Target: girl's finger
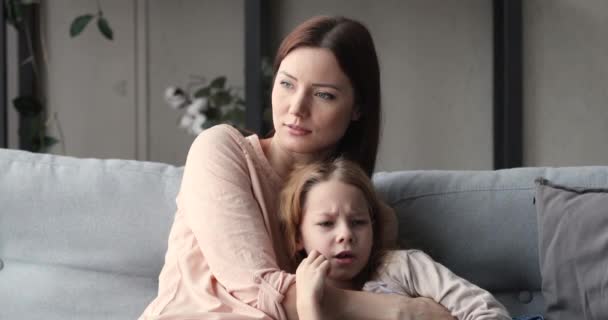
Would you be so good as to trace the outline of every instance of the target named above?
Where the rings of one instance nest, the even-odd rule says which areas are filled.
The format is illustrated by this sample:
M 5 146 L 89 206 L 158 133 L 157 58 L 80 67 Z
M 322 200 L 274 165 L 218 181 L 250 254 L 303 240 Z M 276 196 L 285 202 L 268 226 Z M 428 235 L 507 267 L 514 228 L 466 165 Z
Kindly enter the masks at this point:
M 308 255 L 307 257 L 311 262 L 315 260 L 319 255 L 320 257 L 320 253 L 319 252 L 315 250 L 311 250 L 311 251 Z
M 319 266 L 318 268 L 321 273 L 322 274 L 326 275 L 329 274 L 329 269 L 330 265 L 328 260 L 324 260 Z
M 322 262 L 327 261 L 327 260 L 323 255 L 319 254 L 311 263 L 312 266 L 316 267 L 320 266 Z

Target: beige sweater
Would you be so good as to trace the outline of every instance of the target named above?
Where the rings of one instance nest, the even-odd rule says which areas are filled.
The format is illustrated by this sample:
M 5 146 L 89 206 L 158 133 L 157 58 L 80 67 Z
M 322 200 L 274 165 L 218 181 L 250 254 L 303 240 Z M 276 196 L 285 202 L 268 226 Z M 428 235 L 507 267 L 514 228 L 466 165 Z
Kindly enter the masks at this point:
M 276 319 L 287 319 L 282 304 L 285 291 L 295 282 L 295 275 L 282 271 L 288 267 L 286 249 L 284 248 L 277 215 L 278 195 L 283 181 L 270 166 L 255 135 L 245 138 L 235 129 L 226 125 L 220 125 L 206 130 L 196 138 L 189 151 L 180 190 L 177 199 L 177 210 L 169 237 L 164 266 L 159 276 L 158 294 L 139 319 L 214 319 L 219 320 Z
M 453 316 L 460 320 L 512 320 L 502 304 L 497 301 L 490 293 L 456 275 L 423 252 L 418 250 L 399 250 L 389 252 L 385 258 L 376 276 L 365 284 L 363 290 L 371 292 L 403 295 L 411 297 L 427 297 L 439 303 L 448 309 Z
M 139 319 L 215 319 L 220 320 L 245 319 L 287 319 L 282 304 L 286 290 L 295 282 L 295 275 L 282 271 L 288 268 L 288 259 L 280 231 L 277 212 L 278 197 L 283 181 L 271 167 L 264 154 L 257 136 L 253 135 L 245 138 L 235 129 L 226 125 L 221 125 L 206 130 L 196 138 L 189 151 L 181 186 L 177 199 L 177 209 L 169 237 L 164 265 L 159 276 L 158 294 L 144 311 Z M 427 260 L 421 258 L 411 259 L 411 255 L 396 254 L 394 262 L 388 261 L 383 282 L 394 291 L 413 296 L 429 293 L 468 314 L 486 314 L 489 307 L 497 308 L 492 298 L 475 291 L 472 296 L 465 295 L 466 290 L 480 290 L 463 282 Z M 480 316 L 466 319 L 503 319 Z M 458 290 L 453 292 L 445 289 L 451 286 Z M 454 301 L 461 296 L 462 302 Z

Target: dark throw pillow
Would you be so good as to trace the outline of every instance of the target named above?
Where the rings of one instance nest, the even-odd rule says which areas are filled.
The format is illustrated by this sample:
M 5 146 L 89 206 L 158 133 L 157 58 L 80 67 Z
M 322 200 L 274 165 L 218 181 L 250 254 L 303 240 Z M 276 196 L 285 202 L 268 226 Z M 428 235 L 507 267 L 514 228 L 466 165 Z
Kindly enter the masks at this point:
M 539 256 L 542 279 L 542 291 L 547 307 L 545 316 L 549 320 L 573 320 L 577 319 L 594 320 L 608 320 L 608 189 L 585 189 L 560 186 L 540 177 L 536 182 L 536 193 L 535 200 L 538 218 L 539 236 Z

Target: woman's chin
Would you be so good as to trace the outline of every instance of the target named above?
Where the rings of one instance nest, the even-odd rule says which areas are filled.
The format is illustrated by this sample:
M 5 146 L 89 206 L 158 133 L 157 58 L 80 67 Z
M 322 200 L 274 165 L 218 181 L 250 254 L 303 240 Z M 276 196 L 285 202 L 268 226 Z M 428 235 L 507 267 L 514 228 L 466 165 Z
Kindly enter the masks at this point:
M 306 137 L 283 137 L 281 144 L 284 150 L 292 153 L 304 155 L 317 155 L 321 153 L 325 150 L 327 150 L 327 146 L 321 145 L 313 139 Z

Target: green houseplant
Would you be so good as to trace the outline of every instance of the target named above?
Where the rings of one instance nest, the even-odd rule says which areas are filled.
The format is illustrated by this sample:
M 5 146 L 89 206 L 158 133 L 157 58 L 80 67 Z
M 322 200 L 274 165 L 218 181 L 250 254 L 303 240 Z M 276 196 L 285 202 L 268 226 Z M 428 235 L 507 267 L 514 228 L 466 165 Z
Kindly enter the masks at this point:
M 4 0 L 6 19 L 16 30 L 20 37 L 26 42 L 27 54 L 23 61 L 19 62 L 20 68 L 31 68 L 33 76 L 32 92 L 25 94 L 21 94 L 14 98 L 12 102 L 21 119 L 18 132 L 19 138 L 19 148 L 35 152 L 47 152 L 54 145 L 61 141 L 47 134 L 49 123 L 53 120 L 57 123 L 58 133 L 64 139 L 56 114 L 50 114 L 46 104 L 46 97 L 42 78 L 42 73 L 47 63 L 45 58 L 44 49 L 35 35 L 35 30 L 31 30 L 32 13 L 39 10 L 40 0 Z M 113 32 L 108 21 L 105 17 L 99 1 L 97 1 L 98 9 L 95 14 L 87 13 L 74 18 L 70 28 L 70 35 L 74 37 L 80 34 L 92 20 L 96 19 L 98 28 L 102 35 L 109 40 L 113 40 Z

